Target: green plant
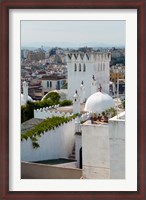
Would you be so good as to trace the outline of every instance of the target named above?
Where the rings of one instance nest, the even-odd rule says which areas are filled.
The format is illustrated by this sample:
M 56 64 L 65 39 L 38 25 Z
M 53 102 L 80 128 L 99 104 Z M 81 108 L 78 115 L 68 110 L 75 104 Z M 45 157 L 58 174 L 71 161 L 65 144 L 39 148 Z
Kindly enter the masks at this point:
M 34 109 L 40 109 L 38 108 L 48 107 L 54 105 L 56 105 L 54 104 L 56 103 L 51 100 L 46 100 L 45 98 L 45 100 L 37 102 L 26 102 L 28 103 L 24 106 L 21 106 L 21 123 L 23 123 L 23 122 L 28 120 L 34 117 Z
M 26 132 L 26 133 L 21 134 L 21 141 L 26 140 L 29 138 L 31 139 L 33 147 L 36 148 L 40 147 L 39 146 L 38 139 L 39 136 L 40 138 L 42 134 L 43 134 L 49 130 L 55 129 L 55 127 L 59 127 L 61 124 L 66 123 L 70 121 L 76 117 L 76 115 L 73 115 L 69 117 L 55 117 L 55 116 L 51 118 L 49 118 L 41 122 L 41 123 L 31 130 Z
M 106 112 L 103 111 L 102 114 L 102 116 L 105 116 Z
M 72 101 L 70 100 L 65 100 L 61 102 L 60 101 L 60 106 L 67 106 L 72 105 Z
M 22 123 L 34 117 L 34 109 L 39 109 L 44 107 L 48 107 L 53 105 L 60 104 L 60 106 L 67 106 L 72 105 L 72 101 L 70 100 L 65 100 L 61 102 L 59 102 L 60 98 L 59 94 L 56 92 L 50 92 L 44 99 L 43 101 L 33 102 L 27 102 L 27 104 L 23 106 L 21 106 L 21 123 Z
M 125 109 L 125 100 L 126 99 L 122 100 L 122 104 L 124 109 Z
M 107 109 L 105 112 L 108 117 L 115 117 L 113 116 L 117 115 L 117 110 L 115 108 L 111 107 L 112 108 Z
M 56 104 L 58 104 L 60 99 L 60 95 L 56 92 L 51 92 L 47 94 L 44 99 L 47 100 L 51 100 Z

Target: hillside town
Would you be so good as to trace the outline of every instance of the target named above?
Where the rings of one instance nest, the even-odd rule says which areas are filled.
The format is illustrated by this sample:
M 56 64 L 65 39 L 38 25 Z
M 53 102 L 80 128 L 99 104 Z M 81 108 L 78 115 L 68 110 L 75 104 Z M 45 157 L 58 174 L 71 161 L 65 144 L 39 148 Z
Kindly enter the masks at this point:
M 76 49 L 68 48 L 52 48 L 45 50 L 43 46 L 41 48 L 32 50 L 24 49 L 21 50 L 21 178 L 45 179 L 125 179 L 125 48 L 91 48 L 85 47 Z
M 111 52 L 110 71 L 110 81 L 114 83 L 115 87 L 117 87 L 117 79 L 125 79 L 125 48 L 114 48 L 116 47 L 108 48 L 91 48 L 85 47 L 74 49 L 52 48 L 44 50 L 43 46 L 40 48 L 31 50 L 29 49 L 22 49 L 21 52 L 21 87 L 23 81 L 28 81 L 28 94 L 35 100 L 41 100 L 44 95 L 48 92 L 55 89 L 59 90 L 62 89 L 67 89 L 68 79 L 68 71 L 67 64 L 64 56 L 68 53 L 85 53 L 90 54 L 94 52 Z M 124 94 L 125 88 L 125 84 L 122 80 L 119 84 L 119 92 Z M 114 95 L 114 92 L 111 87 L 111 94 Z

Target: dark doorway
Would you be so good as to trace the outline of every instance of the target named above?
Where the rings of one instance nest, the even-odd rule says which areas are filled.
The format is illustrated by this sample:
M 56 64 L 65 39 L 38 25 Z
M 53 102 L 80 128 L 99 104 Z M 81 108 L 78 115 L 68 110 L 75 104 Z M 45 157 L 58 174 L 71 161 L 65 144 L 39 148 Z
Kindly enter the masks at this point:
M 79 151 L 79 168 L 82 169 L 82 146 Z

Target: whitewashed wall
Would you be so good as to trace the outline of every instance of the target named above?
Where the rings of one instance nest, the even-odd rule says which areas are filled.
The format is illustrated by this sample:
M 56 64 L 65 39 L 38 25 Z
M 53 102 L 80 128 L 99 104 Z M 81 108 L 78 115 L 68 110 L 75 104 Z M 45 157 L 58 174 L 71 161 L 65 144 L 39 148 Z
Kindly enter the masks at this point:
M 55 80 L 45 80 L 41 80 L 41 84 L 43 88 L 44 89 L 48 89 L 52 90 L 56 89 L 57 83 L 57 81 Z M 47 86 L 47 82 L 49 82 L 50 85 L 50 81 L 52 82 L 52 87 L 51 88 Z
M 26 140 L 23 140 L 21 143 L 21 161 L 36 161 L 49 159 L 66 158 L 71 154 L 75 142 L 74 127 L 74 120 L 71 121 L 53 130 L 47 132 L 38 139 L 40 146 L 39 148 L 35 149 L 33 148 L 32 143 L 30 139 Z
M 124 179 L 125 177 L 125 124 L 124 113 L 122 113 L 119 117 L 119 119 L 116 118 L 118 117 L 111 118 L 109 121 L 109 132 L 110 150 L 110 178 L 113 179 Z
M 108 129 L 108 125 L 99 125 L 91 124 L 91 122 L 92 121 L 88 120 L 81 126 L 82 132 L 82 147 L 83 167 L 83 175 L 85 178 L 94 179 L 109 179 L 110 177 L 110 171 L 109 166 L 110 168 L 109 161 L 109 140 Z

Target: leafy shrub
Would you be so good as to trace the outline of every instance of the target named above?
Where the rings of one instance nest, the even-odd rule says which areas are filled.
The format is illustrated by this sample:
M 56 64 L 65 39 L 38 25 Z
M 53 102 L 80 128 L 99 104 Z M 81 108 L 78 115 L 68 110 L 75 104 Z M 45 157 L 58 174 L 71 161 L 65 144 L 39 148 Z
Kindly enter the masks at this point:
M 42 100 L 44 101 L 34 102 L 26 102 L 28 103 L 24 106 L 21 106 L 21 123 L 23 123 L 23 122 L 28 120 L 34 117 L 34 109 L 38 109 L 44 107 L 48 107 L 56 104 L 51 100 Z
M 72 105 L 72 101 L 70 100 L 65 100 L 61 102 L 60 101 L 60 106 L 67 106 Z
M 34 117 L 34 109 L 39 109 L 44 107 L 48 107 L 53 105 L 60 104 L 60 106 L 65 106 L 72 105 L 72 101 L 70 100 L 65 100 L 61 102 L 59 102 L 60 98 L 59 94 L 56 92 L 49 92 L 51 93 L 47 94 L 43 101 L 35 102 L 27 102 L 27 104 L 23 106 L 21 106 L 21 123 L 23 123 L 23 122 L 28 120 Z
M 122 104 L 124 109 L 125 109 L 125 100 L 126 99 L 122 100 Z
M 46 100 L 50 99 L 48 100 L 52 100 L 55 104 L 58 104 L 60 99 L 60 95 L 56 92 L 51 92 L 47 94 L 44 99 Z
M 105 111 L 105 115 L 111 117 L 113 117 L 117 115 L 117 110 L 114 108 L 112 107 L 110 108 Z

